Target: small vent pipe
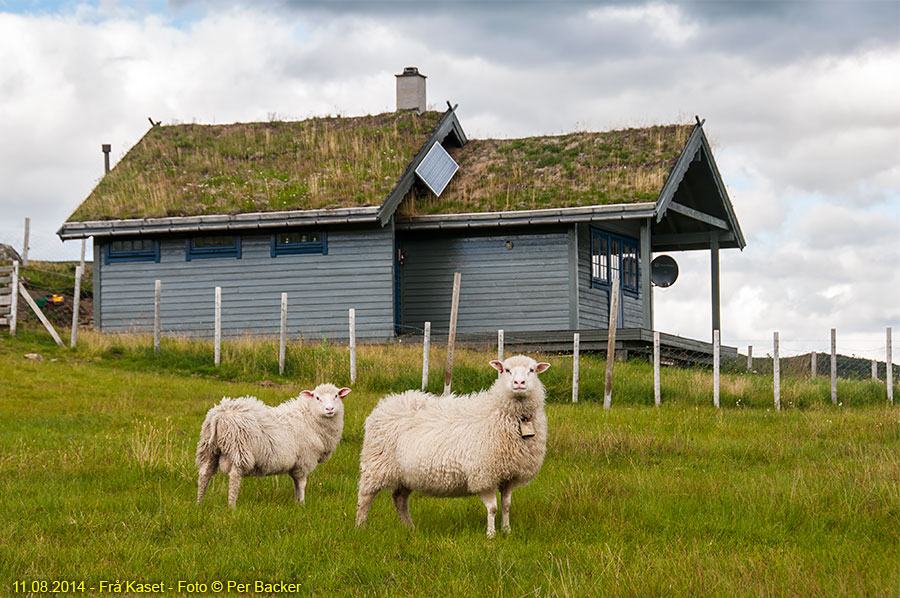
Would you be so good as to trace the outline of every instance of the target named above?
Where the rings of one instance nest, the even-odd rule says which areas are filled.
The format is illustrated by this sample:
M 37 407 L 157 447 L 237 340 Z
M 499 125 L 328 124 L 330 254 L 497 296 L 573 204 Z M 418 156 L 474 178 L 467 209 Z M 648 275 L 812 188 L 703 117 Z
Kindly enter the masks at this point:
M 104 154 L 104 172 L 109 174 L 110 168 L 110 161 L 109 156 L 111 149 L 111 144 L 102 144 L 102 150 Z

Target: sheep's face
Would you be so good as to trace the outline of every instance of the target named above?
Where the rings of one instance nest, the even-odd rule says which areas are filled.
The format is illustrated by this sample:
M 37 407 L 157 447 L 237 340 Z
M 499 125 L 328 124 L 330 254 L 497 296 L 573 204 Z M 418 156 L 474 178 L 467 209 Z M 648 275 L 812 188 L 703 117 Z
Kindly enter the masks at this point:
M 489 364 L 501 373 L 501 380 L 512 391 L 513 395 L 523 397 L 533 388 L 539 384 L 537 375 L 550 367 L 549 363 L 539 363 L 526 356 L 520 355 L 507 358 L 504 362 L 493 360 Z
M 323 417 L 332 418 L 343 413 L 343 398 L 352 391 L 350 388 L 338 388 L 332 384 L 324 384 L 317 386 L 314 391 L 305 390 L 300 393 L 300 396 L 306 399 L 309 403 L 313 412 Z

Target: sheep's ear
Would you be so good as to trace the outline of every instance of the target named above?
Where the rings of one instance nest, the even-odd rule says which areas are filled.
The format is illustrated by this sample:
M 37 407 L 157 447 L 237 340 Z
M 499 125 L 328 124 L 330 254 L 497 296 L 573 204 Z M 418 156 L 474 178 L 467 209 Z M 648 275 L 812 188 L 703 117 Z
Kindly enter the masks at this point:
M 351 392 L 351 389 L 347 387 L 343 387 L 345 388 L 341 388 L 338 392 L 338 394 L 342 399 Z
M 541 362 L 536 365 L 536 371 L 537 373 L 541 373 L 545 371 L 549 368 L 551 364 L 545 362 Z
M 489 362 L 492 367 L 496 370 L 501 373 L 503 373 L 504 369 L 503 363 L 497 360 L 493 360 Z
M 302 398 L 310 399 L 314 398 L 314 392 L 312 391 L 306 390 L 302 390 L 299 396 L 304 397 Z

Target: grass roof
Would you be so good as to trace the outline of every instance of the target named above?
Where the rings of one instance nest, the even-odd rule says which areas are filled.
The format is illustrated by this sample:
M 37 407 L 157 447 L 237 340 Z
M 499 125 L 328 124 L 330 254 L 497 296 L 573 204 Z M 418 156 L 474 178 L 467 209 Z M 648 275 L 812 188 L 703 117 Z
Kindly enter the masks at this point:
M 117 219 L 378 206 L 394 188 L 400 176 L 437 125 L 442 113 L 393 112 L 374 116 L 318 118 L 295 122 L 242 123 L 226 125 L 173 125 L 153 127 L 101 181 L 68 221 L 109 220 Z
M 459 170 L 439 198 L 419 185 L 415 186 L 400 207 L 400 215 L 521 210 L 655 201 L 691 132 L 693 125 L 667 125 L 597 133 L 583 132 L 554 136 L 501 140 L 496 139 L 470 140 L 464 147 L 449 151 L 459 165 Z

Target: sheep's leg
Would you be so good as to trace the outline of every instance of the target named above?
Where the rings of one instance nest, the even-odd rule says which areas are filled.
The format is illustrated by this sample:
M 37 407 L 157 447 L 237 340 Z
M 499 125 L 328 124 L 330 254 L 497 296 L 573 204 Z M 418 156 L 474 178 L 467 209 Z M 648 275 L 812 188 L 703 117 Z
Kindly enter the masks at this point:
M 229 485 L 228 504 L 231 508 L 235 506 L 239 491 L 242 477 L 241 474 L 236 467 L 232 467 L 229 476 Z
M 199 504 L 204 497 L 209 483 L 217 468 L 217 463 L 213 462 L 206 462 L 201 465 L 199 469 L 197 503 Z
M 414 525 L 409 512 L 409 497 L 412 491 L 406 488 L 401 487 L 394 490 L 392 494 L 393 501 L 399 517 L 402 523 L 410 528 L 414 527 Z
M 504 533 L 511 533 L 510 521 L 510 517 L 511 496 L 513 488 L 512 483 L 506 483 L 500 487 L 501 507 L 501 531 Z
M 295 495 L 295 501 L 298 502 L 303 503 L 305 499 L 305 489 L 307 481 L 307 476 L 300 472 L 292 472 L 291 475 L 294 483 Z
M 497 495 L 496 488 L 482 493 L 481 492 L 480 497 L 484 503 L 487 511 L 487 538 L 492 538 L 496 535 L 495 524 L 495 518 L 497 510 Z
M 377 494 L 377 492 L 369 493 L 363 493 L 361 490 L 358 497 L 356 521 L 356 526 L 359 527 L 365 524 L 371 503 Z

